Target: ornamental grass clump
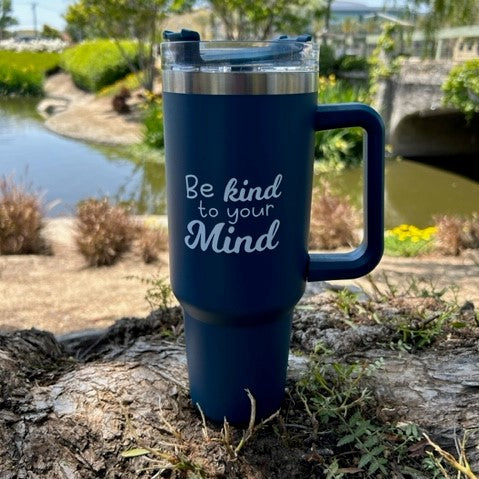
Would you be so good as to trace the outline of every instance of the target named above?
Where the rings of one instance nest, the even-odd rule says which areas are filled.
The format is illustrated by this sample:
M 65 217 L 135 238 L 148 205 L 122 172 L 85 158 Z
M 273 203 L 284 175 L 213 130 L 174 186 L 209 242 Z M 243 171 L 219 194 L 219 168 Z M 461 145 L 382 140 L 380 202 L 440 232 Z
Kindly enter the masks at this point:
M 10 178 L 0 178 L 0 254 L 45 254 L 50 252 L 48 247 L 41 234 L 43 226 L 43 209 L 39 195 L 29 192 L 27 188 L 21 185 L 16 185 Z
M 162 225 L 156 224 L 151 224 L 151 222 L 147 222 L 140 228 L 139 235 L 138 244 L 141 256 L 145 263 L 152 263 L 157 261 L 161 253 L 168 250 L 168 235 L 167 228 Z
M 350 203 L 348 199 L 335 194 L 331 190 L 329 184 L 323 183 L 321 187 L 313 189 L 313 199 L 311 213 L 311 219 L 309 245 L 311 249 L 324 249 L 328 250 L 346 246 L 354 246 L 358 244 L 359 240 L 357 230 L 360 225 L 360 221 L 358 213 Z
M 479 213 L 475 212 L 469 217 L 463 217 L 455 215 L 447 215 L 437 216 L 434 218 L 437 228 L 437 248 L 442 254 L 447 255 L 455 256 L 459 255 L 462 250 L 470 248 L 479 248 Z
M 385 232 L 385 253 L 394 256 L 403 256 L 408 257 L 420 255 L 431 251 L 434 245 L 434 240 L 437 233 L 437 228 L 432 226 L 421 229 L 413 225 L 402 224 Z
M 137 228 L 128 212 L 124 207 L 110 204 L 107 198 L 102 199 L 88 199 L 78 203 L 76 217 L 76 243 L 79 250 L 90 266 L 105 266 L 113 264 L 130 248 L 137 232 Z

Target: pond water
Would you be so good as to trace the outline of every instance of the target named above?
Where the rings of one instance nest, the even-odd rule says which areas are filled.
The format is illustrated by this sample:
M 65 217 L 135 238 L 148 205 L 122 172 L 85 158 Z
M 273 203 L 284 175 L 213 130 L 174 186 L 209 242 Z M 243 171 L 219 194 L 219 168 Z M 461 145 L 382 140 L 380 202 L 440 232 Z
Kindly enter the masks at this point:
M 49 216 L 71 215 L 77 202 L 88 197 L 108 196 L 116 200 L 129 201 L 136 205 L 138 212 L 160 214 L 165 212 L 165 191 L 164 167 L 158 154 L 158 161 L 143 160 L 126 148 L 103 147 L 65 138 L 51 132 L 44 127 L 41 118 L 35 113 L 35 100 L 17 99 L 0 99 L 0 177 L 14 175 L 14 180 L 32 184 L 33 189 L 44 193 L 46 203 L 55 202 L 55 206 L 48 211 Z M 400 223 L 409 223 L 423 227 L 429 225 L 434 214 L 447 213 L 467 214 L 479 210 L 479 182 L 426 164 L 405 160 L 386 162 L 386 226 L 391 227 Z M 328 175 L 328 179 L 337 190 L 348 195 L 357 206 L 361 204 L 362 173 L 361 168 Z

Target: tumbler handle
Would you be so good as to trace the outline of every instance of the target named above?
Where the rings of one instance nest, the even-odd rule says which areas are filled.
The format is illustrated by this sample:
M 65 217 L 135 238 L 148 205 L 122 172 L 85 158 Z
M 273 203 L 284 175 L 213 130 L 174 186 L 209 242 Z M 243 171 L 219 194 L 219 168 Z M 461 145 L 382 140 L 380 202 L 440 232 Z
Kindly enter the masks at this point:
M 364 233 L 363 241 L 359 247 L 349 253 L 315 254 L 309 254 L 310 261 L 307 276 L 308 281 L 343 279 L 360 277 L 370 272 L 379 262 L 382 256 L 384 244 L 384 206 L 383 202 L 384 166 L 384 126 L 381 116 L 372 108 L 362 103 L 346 103 L 342 104 L 318 105 L 314 117 L 314 131 L 360 126 L 365 130 L 366 146 L 364 150 L 363 157 L 365 172 L 364 178 L 363 207 Z

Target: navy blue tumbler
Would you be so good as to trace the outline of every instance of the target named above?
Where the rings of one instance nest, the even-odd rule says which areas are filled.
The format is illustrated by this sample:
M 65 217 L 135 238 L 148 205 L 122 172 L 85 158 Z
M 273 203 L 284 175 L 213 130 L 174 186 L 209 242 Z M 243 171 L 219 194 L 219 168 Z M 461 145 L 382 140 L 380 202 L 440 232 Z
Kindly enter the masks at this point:
M 245 389 L 256 399 L 257 419 L 267 417 L 280 407 L 284 393 L 293 308 L 302 296 L 307 281 L 353 278 L 366 274 L 375 267 L 381 258 L 383 246 L 383 173 L 384 137 L 382 120 L 374 110 L 362 104 L 317 105 L 318 49 L 307 36 L 283 37 L 271 42 L 201 42 L 196 32 L 184 30 L 179 33 L 165 32 L 166 42 L 162 43 L 163 94 L 171 284 L 184 312 L 186 345 L 191 397 L 212 420 L 242 423 L 249 421 L 251 405 Z M 364 241 L 355 251 L 339 254 L 307 254 L 313 171 L 314 131 L 359 125 L 366 131 L 364 213 Z

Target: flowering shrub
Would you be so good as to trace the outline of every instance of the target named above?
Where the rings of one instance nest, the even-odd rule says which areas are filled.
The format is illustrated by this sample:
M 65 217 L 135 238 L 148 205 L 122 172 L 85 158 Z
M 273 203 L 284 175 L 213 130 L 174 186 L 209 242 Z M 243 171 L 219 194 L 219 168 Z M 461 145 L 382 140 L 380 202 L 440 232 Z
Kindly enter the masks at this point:
M 421 229 L 413 225 L 402 224 L 385 232 L 385 249 L 386 253 L 395 256 L 415 256 L 430 251 L 434 244 L 434 240 L 437 233 L 437 227 L 433 226 Z

